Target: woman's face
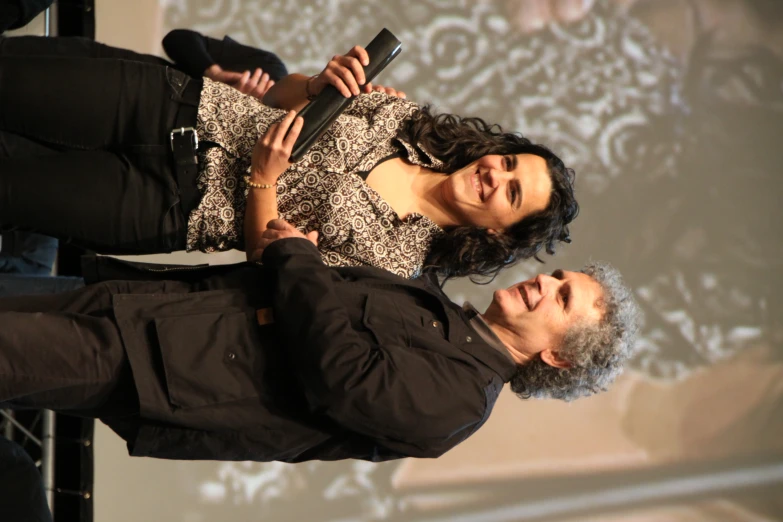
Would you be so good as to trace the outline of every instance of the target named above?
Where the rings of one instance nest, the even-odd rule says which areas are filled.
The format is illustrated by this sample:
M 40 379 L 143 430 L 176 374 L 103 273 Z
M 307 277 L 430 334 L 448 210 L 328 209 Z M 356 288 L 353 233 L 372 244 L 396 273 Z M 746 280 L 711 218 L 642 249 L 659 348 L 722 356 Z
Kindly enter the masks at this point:
M 487 155 L 448 176 L 442 186 L 444 200 L 449 211 L 462 226 L 484 227 L 498 232 L 503 231 L 527 216 L 545 209 L 549 202 L 552 183 L 546 160 L 539 156 L 531 154 L 518 154 L 516 155 Z

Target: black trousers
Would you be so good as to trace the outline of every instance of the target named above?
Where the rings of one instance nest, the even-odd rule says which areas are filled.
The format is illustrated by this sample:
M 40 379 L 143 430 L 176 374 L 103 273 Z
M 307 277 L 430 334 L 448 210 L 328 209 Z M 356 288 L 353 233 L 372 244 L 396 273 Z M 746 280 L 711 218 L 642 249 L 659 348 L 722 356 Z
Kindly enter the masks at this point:
M 57 56 L 69 58 L 93 58 L 120 59 L 148 63 L 163 66 L 169 66 L 173 64 L 162 58 L 147 54 L 138 53 L 131 50 L 109 46 L 84 37 L 62 37 L 16 36 L 14 37 L 0 37 L 0 55 L 35 56 Z
M 112 301 L 113 288 L 123 286 L 122 281 L 98 284 L 58 294 L 5 297 L 0 298 L 0 403 L 13 408 L 45 408 L 71 414 L 92 417 L 122 417 L 138 413 L 138 399 L 119 330 L 113 318 Z
M 105 253 L 132 254 L 167 252 L 184 249 L 188 210 L 181 207 L 169 141 L 177 113 L 184 102 L 182 95 L 191 79 L 180 71 L 158 64 L 125 59 L 84 57 L 84 51 L 69 48 L 57 39 L 37 39 L 26 55 L 4 41 L 0 46 L 0 225 L 34 231 Z

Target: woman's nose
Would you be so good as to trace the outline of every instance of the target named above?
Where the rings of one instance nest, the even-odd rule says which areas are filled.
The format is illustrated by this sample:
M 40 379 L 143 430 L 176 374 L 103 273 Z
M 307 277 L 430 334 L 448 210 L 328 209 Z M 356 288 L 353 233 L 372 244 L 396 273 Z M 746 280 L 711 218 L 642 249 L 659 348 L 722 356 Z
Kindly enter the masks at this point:
M 489 172 L 489 183 L 492 188 L 496 188 L 506 181 L 511 177 L 511 173 L 501 170 L 492 168 Z

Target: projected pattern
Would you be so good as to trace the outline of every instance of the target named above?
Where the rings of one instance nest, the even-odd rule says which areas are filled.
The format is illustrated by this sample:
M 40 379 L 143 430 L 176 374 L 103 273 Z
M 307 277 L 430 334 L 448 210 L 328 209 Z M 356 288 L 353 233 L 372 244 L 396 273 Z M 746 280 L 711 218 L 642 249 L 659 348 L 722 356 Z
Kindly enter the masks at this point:
M 710 191 L 708 176 L 727 161 L 714 144 L 725 143 L 710 125 L 709 112 L 733 97 L 724 90 L 742 77 L 755 107 L 781 111 L 783 77 L 765 77 L 771 69 L 762 63 L 760 75 L 741 68 L 711 75 L 708 58 L 696 56 L 688 71 L 676 63 L 641 22 L 619 14 L 613 2 L 603 1 L 581 22 L 567 26 L 551 25 L 532 35 L 521 34 L 508 19 L 507 3 L 439 0 L 355 2 L 344 0 L 199 1 L 167 0 L 166 28 L 189 27 L 220 38 L 226 33 L 241 41 L 278 52 L 293 72 L 317 73 L 332 54 L 348 50 L 344 42 L 367 43 L 383 24 L 404 42 L 404 55 L 382 76 L 382 82 L 404 90 L 418 103 L 434 102 L 438 110 L 483 117 L 519 131 L 559 152 L 577 171 L 581 200 L 605 211 L 580 217 L 573 249 L 616 262 L 636 289 L 648 318 L 634 367 L 650 378 L 685 379 L 694 369 L 723 360 L 756 341 L 774 342 L 780 331 L 780 305 L 774 286 L 757 284 L 756 270 L 780 274 L 781 251 L 772 226 L 774 215 L 756 219 L 744 216 L 746 199 L 738 202 Z M 313 463 L 302 465 L 222 463 L 214 479 L 200 485 L 200 497 L 216 506 L 225 503 L 248 507 L 248 513 L 297 513 L 298 493 L 308 491 L 308 511 L 322 501 L 324 520 L 348 516 L 387 518 L 406 512 L 405 500 L 395 496 L 390 479 L 396 465 Z M 747 197 L 762 197 L 762 208 L 776 208 L 775 193 L 763 192 L 772 175 L 764 161 L 751 166 L 759 189 Z M 500 279 L 507 283 L 539 268 L 531 263 Z M 732 187 L 731 178 L 748 165 L 729 165 L 720 181 Z M 458 285 L 451 290 L 455 298 L 474 300 L 470 286 Z M 703 203 L 710 212 L 692 211 L 694 201 Z M 728 223 L 724 211 L 741 215 Z

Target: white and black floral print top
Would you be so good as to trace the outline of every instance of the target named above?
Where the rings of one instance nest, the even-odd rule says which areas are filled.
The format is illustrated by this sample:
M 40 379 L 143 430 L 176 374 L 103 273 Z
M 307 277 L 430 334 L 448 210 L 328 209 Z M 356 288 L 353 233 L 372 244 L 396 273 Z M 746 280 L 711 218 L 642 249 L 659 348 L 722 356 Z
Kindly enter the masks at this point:
M 366 173 L 383 160 L 398 153 L 410 162 L 438 170 L 443 164 L 420 147 L 396 138 L 397 130 L 420 108 L 412 102 L 376 92 L 359 96 L 300 161 L 285 171 L 278 181 L 277 196 L 279 216 L 303 231 L 318 230 L 322 259 L 330 266 L 375 266 L 409 278 L 419 274 L 432 240 L 442 229 L 425 216 L 413 213 L 402 220 L 379 195 L 363 181 Z M 243 95 L 229 86 L 205 78 L 198 113 L 197 129 L 200 140 L 219 144 L 200 154 L 201 171 L 198 183 L 202 198 L 197 208 L 189 215 L 187 249 L 208 252 L 242 248 L 244 211 L 247 192 L 244 176 L 250 164 L 252 150 L 258 139 L 274 123 L 282 118 L 286 111 L 268 107 L 253 97 Z

